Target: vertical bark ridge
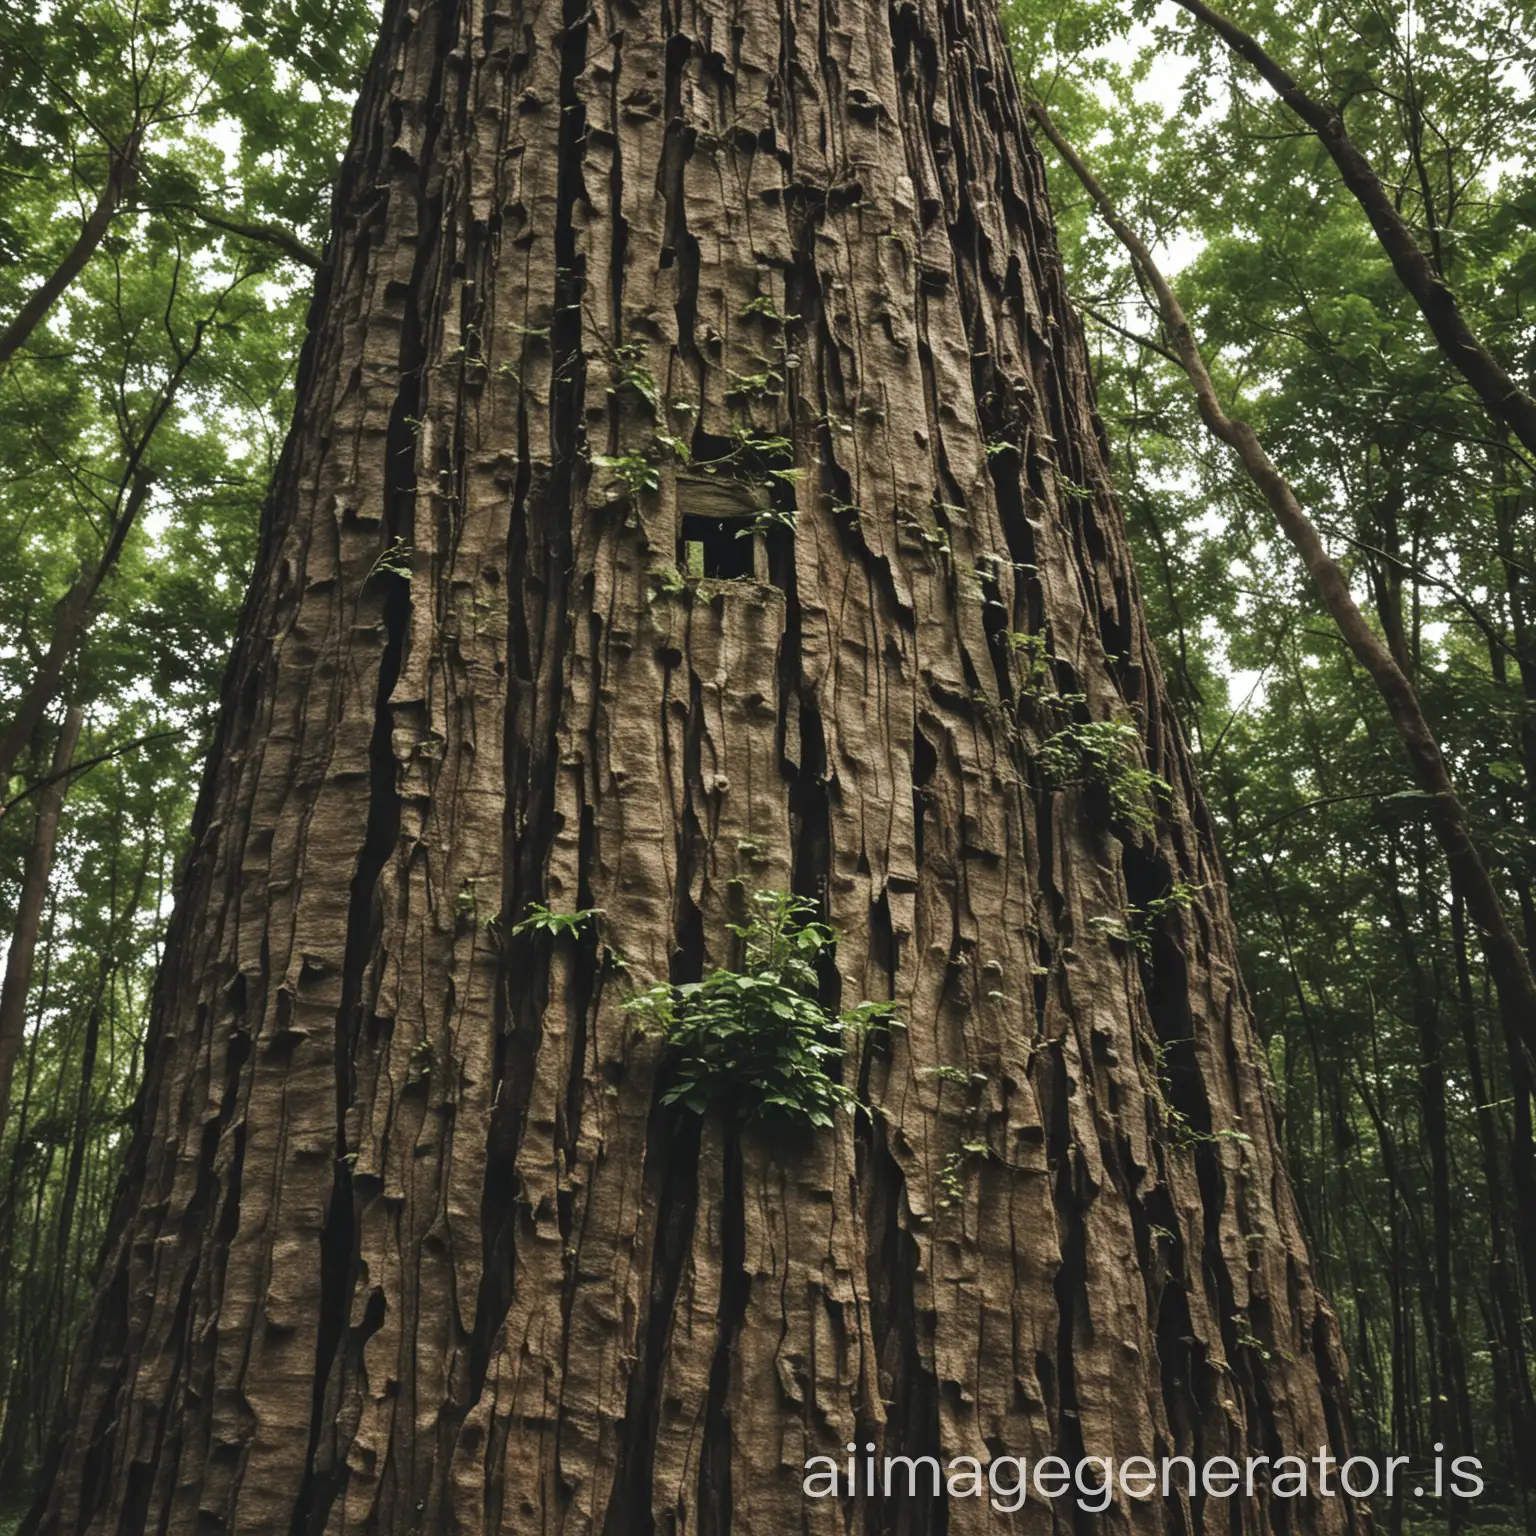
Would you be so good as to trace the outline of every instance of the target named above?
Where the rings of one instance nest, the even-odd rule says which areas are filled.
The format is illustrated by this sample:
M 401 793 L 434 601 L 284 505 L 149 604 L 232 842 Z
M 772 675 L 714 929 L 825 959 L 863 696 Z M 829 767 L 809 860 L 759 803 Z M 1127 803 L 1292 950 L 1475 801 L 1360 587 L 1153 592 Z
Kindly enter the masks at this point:
M 957 1536 L 994 1523 L 986 1500 L 805 1499 L 803 1461 L 872 1441 L 890 1455 L 1241 1454 L 1339 1444 L 1340 1356 L 1284 1177 L 1210 828 L 1145 629 L 1045 197 L 995 15 L 969 0 L 667 0 L 394 0 L 357 114 L 288 449 L 275 488 L 158 998 L 141 1115 L 113 1231 L 74 1427 L 60 1446 L 42 1530 L 659 1533 L 859 1530 Z M 729 924 L 759 887 L 811 895 L 840 932 L 828 998 L 894 998 L 906 1027 L 844 1064 L 874 1109 L 826 1134 L 785 1136 L 660 1108 L 667 1064 L 621 1007 L 633 987 L 730 962 Z M 712 473 L 796 518 L 767 541 L 771 581 L 702 578 L 679 569 L 681 520 Z M 1052 782 L 1038 753 L 1066 728 L 1113 718 L 1137 725 L 1139 763 L 1169 782 L 1146 827 L 1116 817 L 1104 784 Z M 1207 1511 L 1118 1501 L 1096 1521 L 1111 1532 L 1204 1529 Z M 600 912 L 572 936 L 513 931 L 533 903 Z M 1293 1530 L 1343 1532 L 1356 1516 L 1339 1500 L 1294 1510 Z M 1281 1529 L 1264 1505 L 1232 1504 L 1234 1531 Z M 1180 883 L 1192 902 L 1148 915 Z

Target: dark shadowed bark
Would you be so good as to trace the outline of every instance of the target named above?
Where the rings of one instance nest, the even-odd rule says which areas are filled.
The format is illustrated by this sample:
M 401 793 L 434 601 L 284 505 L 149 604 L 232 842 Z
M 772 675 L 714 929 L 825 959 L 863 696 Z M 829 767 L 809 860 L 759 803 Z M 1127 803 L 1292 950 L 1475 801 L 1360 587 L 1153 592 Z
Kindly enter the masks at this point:
M 1000 30 L 988 4 L 456 5 L 393 3 L 357 114 L 300 384 L 160 983 L 138 1130 L 115 1217 L 71 1422 L 49 1467 L 43 1531 L 702 1532 L 978 1531 L 998 1520 L 984 1501 L 806 1499 L 803 1460 L 871 1440 L 889 1455 L 1311 1454 L 1342 1439 L 1337 1327 L 1315 1288 L 1284 1172 L 1212 837 L 1142 619 L 1045 198 Z M 811 895 L 841 932 L 827 999 L 896 999 L 906 1026 L 845 1061 L 874 1109 L 822 1133 L 774 1133 L 660 1106 L 668 1064 L 620 1006 L 636 987 L 721 964 L 753 888 Z M 1115 719 L 1135 724 L 1133 756 L 1104 773 L 1046 773 L 1039 749 Z M 1262 1497 L 1203 1518 L 1235 1531 L 1345 1531 L 1357 1518 L 1345 1499 L 1290 1504 L 1285 1525 Z M 1195 1513 L 1181 1499 L 1112 1506 L 1096 1530 L 1189 1531 Z M 602 913 L 573 936 L 513 935 L 530 902 Z M 760 538 L 721 537 L 735 507 L 766 510 Z M 1140 805 L 1142 766 L 1170 783 Z

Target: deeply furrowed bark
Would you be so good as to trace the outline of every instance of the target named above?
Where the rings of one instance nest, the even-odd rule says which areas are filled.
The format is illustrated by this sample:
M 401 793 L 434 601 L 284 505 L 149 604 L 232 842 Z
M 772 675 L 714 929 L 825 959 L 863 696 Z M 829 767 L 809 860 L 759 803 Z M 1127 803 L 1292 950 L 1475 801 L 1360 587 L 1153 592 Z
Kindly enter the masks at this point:
M 141 1111 L 70 1424 L 50 1468 L 42 1531 L 725 1531 L 978 1531 L 999 1519 L 983 1500 L 807 1500 L 801 1464 L 857 1439 L 892 1455 L 1270 1454 L 1340 1446 L 1340 1356 L 1333 1317 L 1316 1293 L 1284 1174 L 1207 817 L 1145 632 L 1034 154 L 995 17 L 977 5 L 453 5 L 392 6 L 357 115 L 300 385 L 161 980 Z M 897 999 L 907 1026 L 849 1063 L 875 1109 L 824 1134 L 770 1134 L 659 1107 L 666 1063 L 620 1009 L 631 989 L 722 963 L 749 890 L 772 886 L 814 895 L 841 932 L 828 995 Z M 768 582 L 680 576 L 677 521 L 697 492 L 661 433 L 742 470 L 744 432 L 786 439 L 798 482 L 753 476 L 798 522 L 767 536 Z M 1147 766 L 1170 781 L 1152 832 L 1114 822 L 1103 784 L 1052 789 L 1033 760 L 1043 737 L 1087 718 L 1136 720 Z M 1183 1499 L 1112 1505 L 1102 1530 L 1347 1530 L 1358 1518 L 1346 1499 L 1195 1510 Z M 510 935 L 532 901 L 603 913 L 574 939 Z M 1197 893 L 1154 924 L 1147 905 L 1180 882 Z M 1037 1530 L 1054 1518 L 1038 1501 L 1010 1519 Z M 1042 667 L 1010 637 L 1047 637 Z

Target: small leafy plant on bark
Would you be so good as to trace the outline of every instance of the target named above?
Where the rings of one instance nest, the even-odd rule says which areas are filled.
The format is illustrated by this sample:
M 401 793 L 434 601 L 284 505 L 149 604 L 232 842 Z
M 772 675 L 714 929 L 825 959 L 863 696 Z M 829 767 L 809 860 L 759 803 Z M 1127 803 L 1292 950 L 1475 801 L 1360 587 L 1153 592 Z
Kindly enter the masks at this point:
M 602 908 L 589 908 L 566 914 L 554 912 L 540 903 L 529 903 L 524 917 L 510 928 L 511 935 L 542 934 L 557 937 L 568 934 L 578 934 L 588 923 L 602 915 Z
M 631 451 L 620 455 L 593 455 L 591 461 L 594 467 L 609 472 L 611 485 L 622 487 L 623 493 L 631 499 L 638 498 L 643 492 L 654 492 L 660 488 L 660 476 L 655 466 L 644 452 Z
M 1189 908 L 1202 887 L 1176 880 L 1166 894 L 1148 900 L 1143 906 L 1130 905 L 1123 914 L 1090 916 L 1087 922 L 1088 928 L 1104 938 L 1131 945 L 1143 959 L 1151 960 L 1156 932 L 1171 912 Z
M 974 1160 L 983 1160 L 990 1156 L 991 1149 L 985 1141 L 971 1140 L 963 1143 L 960 1148 L 947 1156 L 940 1170 L 938 1181 L 942 1194 L 938 1202 L 940 1209 L 948 1210 L 961 1203 L 964 1197 L 964 1174 L 967 1164 Z
M 370 569 L 369 575 L 384 574 L 412 580 L 414 548 L 407 542 L 397 536 L 377 558 Z
M 833 929 L 813 919 L 814 904 L 793 894 L 771 890 L 755 893 L 747 922 L 727 925 L 740 942 L 739 970 L 717 969 L 700 981 L 680 984 L 660 981 L 625 1004 L 637 1016 L 642 1030 L 665 1037 L 676 1075 L 662 1100 L 700 1114 L 719 1106 L 749 1123 L 777 1118 L 826 1129 L 839 1109 L 851 1111 L 859 1106 L 854 1090 L 831 1075 L 831 1066 L 842 1058 L 845 1032 L 863 1033 L 890 1026 L 893 1004 L 867 1001 L 836 1014 L 818 1000 L 818 967 L 836 942 Z
M 613 375 L 608 392 L 616 397 L 627 390 L 642 400 L 654 410 L 660 405 L 660 392 L 654 375 L 647 364 L 644 347 L 637 343 L 627 343 L 615 349 L 613 360 Z
M 1033 697 L 1041 696 L 1050 677 L 1050 663 L 1055 659 L 1049 652 L 1046 634 L 1006 631 L 1005 638 L 1011 650 L 1018 654 L 1023 665 L 1024 676 L 1020 685 L 1021 691 Z
M 1140 738 L 1134 726 L 1122 721 L 1076 722 L 1049 736 L 1038 748 L 1037 761 L 1052 788 L 1094 785 L 1105 791 L 1115 819 L 1140 832 L 1154 828 L 1153 797 L 1172 793 L 1169 784 L 1140 763 L 1137 754 Z
M 794 314 L 780 314 L 772 298 L 765 295 L 760 295 L 752 300 L 739 311 L 739 318 L 746 319 L 756 316 L 763 319 L 772 325 L 781 326 L 797 322 L 801 317 Z

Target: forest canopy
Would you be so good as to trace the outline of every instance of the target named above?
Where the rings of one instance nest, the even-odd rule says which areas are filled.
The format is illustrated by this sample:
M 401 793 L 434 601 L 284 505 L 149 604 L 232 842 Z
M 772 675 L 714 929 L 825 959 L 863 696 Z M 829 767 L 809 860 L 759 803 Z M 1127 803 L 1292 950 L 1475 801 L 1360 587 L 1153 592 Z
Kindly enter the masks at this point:
M 24 926 L 29 870 L 47 877 L 19 997 L 11 942 L 6 1002 L 21 1025 L 9 1087 L 0 1094 L 0 1489 L 24 1506 L 69 1390 L 70 1345 L 87 1307 L 138 1091 L 153 977 L 256 549 L 261 511 L 293 413 L 293 386 L 353 104 L 379 22 L 374 6 L 346 0 L 198 5 L 66 0 L 0 10 L 0 934 Z M 1218 828 L 1247 983 L 1265 1044 L 1290 1176 L 1350 1360 L 1353 1435 L 1363 1451 L 1431 1460 L 1436 1441 L 1476 1448 L 1490 1480 L 1483 1515 L 1522 1530 L 1536 1472 L 1532 1297 L 1536 1297 L 1536 1189 L 1527 1184 L 1532 1102 L 1483 947 L 1437 839 L 1435 799 L 1414 776 L 1392 713 L 1239 458 L 1207 430 L 1154 285 L 1041 132 L 1068 287 L 1092 354 L 1098 406 L 1150 626 Z M 1536 944 L 1536 454 L 1448 359 L 1325 143 L 1206 19 L 1173 0 L 1007 0 L 1001 9 L 1021 83 L 1163 268 L 1227 413 L 1248 423 L 1319 533 L 1361 613 L 1421 703 L 1516 941 Z M 1535 7 L 1524 1 L 1230 0 L 1224 11 L 1341 121 L 1473 333 L 1527 395 L 1536 369 Z M 1160 913 L 1128 913 L 1127 944 Z M 1382 1513 L 1399 1530 L 1413 1513 L 1400 1499 Z M 38 853 L 50 804 L 57 838 Z

